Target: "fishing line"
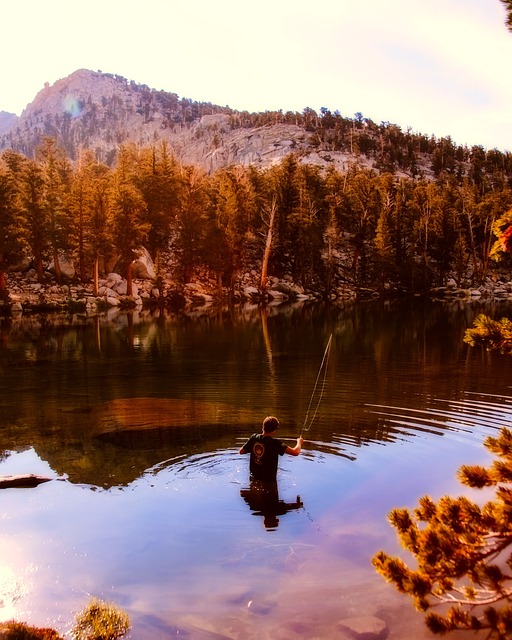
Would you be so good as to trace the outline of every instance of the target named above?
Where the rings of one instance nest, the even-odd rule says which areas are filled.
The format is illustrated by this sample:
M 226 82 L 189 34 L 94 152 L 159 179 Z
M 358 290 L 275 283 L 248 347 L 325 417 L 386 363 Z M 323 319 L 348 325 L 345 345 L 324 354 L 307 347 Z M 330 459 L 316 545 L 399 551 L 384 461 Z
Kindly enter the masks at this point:
M 304 422 L 299 436 L 302 437 L 302 433 L 309 430 L 317 414 L 324 392 L 326 381 L 328 359 L 332 340 L 332 334 L 331 334 L 327 343 L 325 351 L 319 369 L 306 413 Z M 309 414 L 320 378 L 323 369 L 323 378 L 321 390 L 318 399 L 313 415 L 308 425 Z

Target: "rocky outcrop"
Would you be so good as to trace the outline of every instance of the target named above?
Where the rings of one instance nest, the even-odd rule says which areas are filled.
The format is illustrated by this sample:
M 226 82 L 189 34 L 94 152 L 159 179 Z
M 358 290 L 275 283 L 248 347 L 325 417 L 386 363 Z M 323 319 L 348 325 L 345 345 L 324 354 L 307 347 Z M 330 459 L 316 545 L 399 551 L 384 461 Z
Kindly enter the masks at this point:
M 62 277 L 67 280 L 73 280 L 76 274 L 74 263 L 71 257 L 66 254 L 62 254 L 59 258 L 58 263 L 61 273 Z M 53 260 L 52 260 L 48 267 L 48 271 L 52 274 L 55 274 L 55 264 Z
M 0 135 L 4 134 L 11 129 L 17 124 L 18 120 L 18 116 L 15 114 L 3 111 L 0 111 Z
M 512 283 L 506 275 L 500 278 L 487 278 L 484 283 L 477 287 L 458 285 L 454 279 L 448 279 L 446 286 L 432 288 L 429 293 L 432 298 L 470 300 L 476 300 L 482 298 L 492 298 L 506 300 L 512 300 Z
M 61 135 L 59 123 L 65 119 L 70 130 L 69 139 L 80 139 L 97 154 L 102 152 L 104 162 L 117 152 L 119 140 L 132 141 L 149 146 L 160 140 L 166 140 L 174 156 L 183 163 L 201 166 L 209 172 L 231 164 L 249 165 L 254 163 L 265 166 L 280 160 L 292 150 L 309 150 L 309 136 L 302 127 L 281 124 L 246 129 L 237 125 L 228 113 L 212 113 L 185 124 L 178 117 L 178 96 L 155 91 L 115 75 L 81 69 L 51 85 L 46 84 L 18 118 L 5 119 L 3 132 L 12 134 L 0 140 L 0 149 L 12 145 L 16 148 L 19 143 L 29 149 L 36 145 L 42 134 Z M 46 128 L 42 131 L 40 123 L 44 117 Z M 55 132 L 47 130 L 53 121 Z
M 141 247 L 138 251 L 136 257 L 132 263 L 132 276 L 136 279 L 152 280 L 156 278 L 156 269 L 153 261 L 148 251 L 145 247 Z
M 247 127 L 242 114 L 226 107 L 206 104 L 192 117 L 191 112 L 198 111 L 198 104 L 179 98 L 176 94 L 155 90 L 113 74 L 81 69 L 51 85 L 47 82 L 19 118 L 13 114 L 0 115 L 0 149 L 12 148 L 28 155 L 33 153 L 45 135 L 52 135 L 73 160 L 77 157 L 79 149 L 74 142 L 80 140 L 80 148 L 93 149 L 97 158 L 110 165 L 115 161 L 120 142 L 134 142 L 138 145 L 151 146 L 160 141 L 167 141 L 168 149 L 177 160 L 185 164 L 199 166 L 210 172 L 226 166 L 234 165 L 266 167 L 279 162 L 292 152 L 296 152 L 301 162 L 324 166 L 334 166 L 343 172 L 350 165 L 372 166 L 372 162 L 361 155 L 332 150 L 322 151 L 312 133 L 302 125 L 266 120 L 264 125 Z M 65 122 L 66 137 L 62 135 Z

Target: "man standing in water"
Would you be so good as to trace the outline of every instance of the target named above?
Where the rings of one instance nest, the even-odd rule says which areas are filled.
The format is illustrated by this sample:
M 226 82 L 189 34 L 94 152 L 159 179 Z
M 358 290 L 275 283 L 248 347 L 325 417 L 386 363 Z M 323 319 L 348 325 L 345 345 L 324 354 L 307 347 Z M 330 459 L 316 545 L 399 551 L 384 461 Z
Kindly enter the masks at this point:
M 253 434 L 245 444 L 240 448 L 239 453 L 244 454 L 250 453 L 250 470 L 251 480 L 273 483 L 276 482 L 278 463 L 278 456 L 284 455 L 285 453 L 296 456 L 300 454 L 303 441 L 302 437 L 297 438 L 297 442 L 294 448 L 288 446 L 280 440 L 273 438 L 280 423 L 277 418 L 272 416 L 268 416 L 263 420 L 262 434 Z
M 262 433 L 252 435 L 249 439 L 239 450 L 240 454 L 250 453 L 250 488 L 241 490 L 241 495 L 246 501 L 254 512 L 264 517 L 264 525 L 267 530 L 274 530 L 278 525 L 278 515 L 282 515 L 292 509 L 297 509 L 303 506 L 298 495 L 295 503 L 285 503 L 279 499 L 277 481 L 278 458 L 286 453 L 297 457 L 300 453 L 303 442 L 303 437 L 297 438 L 297 443 L 293 448 L 273 437 L 279 425 L 277 418 L 270 416 L 265 418 L 263 422 Z

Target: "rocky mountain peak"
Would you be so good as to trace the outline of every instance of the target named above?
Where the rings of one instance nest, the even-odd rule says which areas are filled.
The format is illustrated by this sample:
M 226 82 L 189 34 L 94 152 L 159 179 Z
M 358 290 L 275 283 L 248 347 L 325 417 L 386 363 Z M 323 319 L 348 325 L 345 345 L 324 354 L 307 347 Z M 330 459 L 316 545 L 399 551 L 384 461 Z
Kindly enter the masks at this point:
M 80 69 L 51 85 L 47 82 L 19 118 L 6 119 L 0 131 L 0 149 L 11 148 L 31 156 L 45 135 L 55 137 L 72 159 L 77 157 L 81 148 L 93 149 L 99 160 L 111 165 L 114 161 L 120 144 L 130 142 L 140 145 L 150 145 L 166 140 L 175 157 L 183 163 L 199 165 L 209 172 L 231 164 L 267 166 L 279 161 L 292 151 L 301 151 L 304 160 L 321 164 L 326 162 L 311 144 L 311 136 L 302 125 L 262 118 L 261 125 L 246 121 L 249 115 L 208 103 L 198 103 L 169 92 L 158 91 L 113 74 Z M 347 154 L 335 154 L 334 161 L 343 164 Z
M 29 104 L 23 112 L 21 117 L 25 119 L 43 112 L 48 113 L 54 113 L 67 112 L 74 116 L 79 115 L 75 106 L 89 94 L 94 95 L 100 83 L 102 91 L 110 78 L 105 77 L 103 78 L 101 73 L 80 69 L 65 78 L 58 80 L 51 86 L 47 81 L 43 88 L 38 93 L 32 103 Z
M 466 174 L 474 150 L 455 146 L 450 137 L 437 141 L 433 136 L 403 131 L 392 123 L 377 124 L 357 113 L 353 120 L 323 107 L 319 113 L 307 107 L 302 113 L 277 111 L 258 113 L 239 112 L 230 108 L 180 97 L 174 93 L 156 90 L 114 74 L 80 69 L 51 85 L 47 82 L 19 118 L 13 114 L 0 113 L 0 151 L 9 148 L 31 157 L 46 136 L 53 137 L 71 160 L 76 160 L 83 149 L 93 150 L 97 160 L 113 167 L 121 144 L 132 143 L 140 147 L 149 147 L 166 141 L 169 150 L 180 163 L 202 167 L 209 173 L 230 165 L 268 167 L 294 152 L 299 162 L 334 168 L 342 172 L 354 165 L 394 174 L 400 177 L 433 177 L 444 171 Z

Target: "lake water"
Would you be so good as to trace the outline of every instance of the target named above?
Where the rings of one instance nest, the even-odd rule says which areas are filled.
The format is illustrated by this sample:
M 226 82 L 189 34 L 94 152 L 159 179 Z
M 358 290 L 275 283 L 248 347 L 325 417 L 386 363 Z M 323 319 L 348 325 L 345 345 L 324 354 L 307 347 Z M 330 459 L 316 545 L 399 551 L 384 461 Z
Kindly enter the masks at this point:
M 35 488 L 0 490 L 0 620 L 17 619 L 69 632 L 75 614 L 94 596 L 116 603 L 130 615 L 133 627 L 129 637 L 136 640 L 234 638 L 254 639 L 347 638 L 346 620 L 373 616 L 386 624 L 392 639 L 430 638 L 421 615 L 374 571 L 369 560 L 379 550 L 401 552 L 386 516 L 394 506 L 414 507 L 421 496 L 466 493 L 478 497 L 455 480 L 460 464 L 489 462 L 482 440 L 510 423 L 512 358 L 471 348 L 462 342 L 464 333 L 481 311 L 496 317 L 512 314 L 511 305 L 414 300 L 395 302 L 367 302 L 338 307 L 305 304 L 199 312 L 183 317 L 121 314 L 95 318 L 35 317 L 0 321 L 0 452 L 0 474 L 37 473 L 57 479 Z M 269 413 L 280 417 L 280 436 L 293 442 L 303 427 L 306 442 L 301 456 L 281 458 L 278 479 L 280 500 L 293 507 L 269 519 L 251 508 L 240 492 L 248 488 L 248 456 L 239 456 L 238 449 Z M 320 368 L 330 336 L 332 340 L 325 368 Z

